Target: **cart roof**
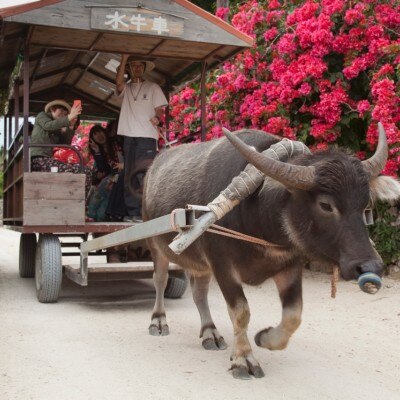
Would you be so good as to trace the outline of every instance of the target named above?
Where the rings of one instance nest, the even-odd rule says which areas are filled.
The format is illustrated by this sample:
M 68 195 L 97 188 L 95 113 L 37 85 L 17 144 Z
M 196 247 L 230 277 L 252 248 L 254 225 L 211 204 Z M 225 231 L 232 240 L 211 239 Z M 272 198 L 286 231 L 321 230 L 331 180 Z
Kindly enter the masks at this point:
M 206 61 L 211 69 L 253 43 L 253 39 L 237 30 L 230 25 L 186 0 L 143 0 L 139 1 L 125 0 L 43 0 L 37 2 L 0 9 L 0 21 L 3 25 L 0 31 L 0 89 L 6 88 L 24 42 L 30 43 L 30 112 L 36 113 L 42 110 L 47 101 L 57 98 L 63 98 L 71 102 L 75 98 L 82 98 L 86 115 L 113 117 L 119 110 L 121 100 L 114 95 L 115 69 L 119 63 L 121 53 L 133 54 L 139 58 L 153 61 L 157 67 L 147 76 L 149 80 L 173 88 L 198 75 L 201 62 Z M 19 91 L 22 97 L 22 84 Z

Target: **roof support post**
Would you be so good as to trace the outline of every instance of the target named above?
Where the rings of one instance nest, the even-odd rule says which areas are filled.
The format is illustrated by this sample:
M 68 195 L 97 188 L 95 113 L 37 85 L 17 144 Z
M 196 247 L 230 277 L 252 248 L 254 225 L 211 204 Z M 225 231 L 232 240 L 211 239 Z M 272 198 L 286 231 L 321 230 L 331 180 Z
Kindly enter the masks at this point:
M 6 151 L 8 148 L 9 141 L 7 142 L 8 135 L 9 135 L 7 123 L 7 115 L 4 115 L 3 123 L 4 135 L 4 143 L 3 160 L 4 160 L 6 152 Z
M 10 113 L 8 115 L 8 130 L 9 142 L 9 146 L 12 142 L 13 137 L 15 134 L 16 133 L 15 131 L 13 136 L 12 122 L 12 117 Z
M 18 131 L 19 125 L 19 82 L 17 78 L 14 82 L 14 86 L 13 90 L 14 94 L 14 119 L 15 133 L 19 132 Z
M 203 60 L 202 64 L 201 73 L 201 140 L 202 142 L 206 141 L 206 80 L 207 62 Z
M 29 46 L 28 42 L 25 42 L 24 47 L 24 66 L 23 77 L 24 81 L 23 86 L 23 119 L 24 117 L 23 126 L 23 164 L 24 172 L 29 172 L 30 168 L 30 159 L 28 138 L 29 134 L 28 120 L 29 116 L 29 74 L 30 70 L 29 55 Z
M 171 87 L 170 80 L 171 79 L 167 78 L 166 83 L 166 96 L 168 103 L 166 108 L 165 109 L 165 124 L 166 138 L 168 142 L 170 139 L 170 105 L 169 107 L 170 99 L 170 93 Z

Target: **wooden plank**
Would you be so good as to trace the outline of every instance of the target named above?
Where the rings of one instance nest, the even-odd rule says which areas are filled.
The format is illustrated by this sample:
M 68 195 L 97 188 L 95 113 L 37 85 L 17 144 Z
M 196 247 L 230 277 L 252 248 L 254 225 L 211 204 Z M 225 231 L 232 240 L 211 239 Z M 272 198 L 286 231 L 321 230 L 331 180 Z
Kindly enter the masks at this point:
M 69 225 L 84 224 L 85 210 L 85 201 L 76 199 L 68 200 L 24 199 L 23 211 L 24 225 L 36 226 L 49 225 Z
M 51 4 L 52 4 L 64 1 L 62 0 L 41 0 L 40 2 L 36 2 L 7 7 L 1 8 L 0 9 L 0 14 L 2 18 L 5 18 L 13 15 L 22 13 Z
M 24 173 L 24 199 L 29 200 L 29 199 L 40 200 L 44 199 L 49 200 L 62 200 L 66 199 L 71 200 L 85 200 L 85 174 L 61 173 L 31 172 L 32 173 Z
M 148 262 L 142 261 L 137 262 L 119 263 L 97 263 L 89 264 L 88 269 L 88 273 L 98 273 L 121 272 L 145 272 L 154 270 L 154 265 L 152 261 Z M 81 268 L 79 264 L 72 264 L 70 265 L 64 265 L 65 268 L 73 271 L 77 271 Z M 182 270 L 180 266 L 176 264 L 170 263 L 169 266 L 169 270 Z
M 36 226 L 51 225 L 80 225 L 84 224 L 85 210 L 85 174 L 58 173 L 32 172 L 24 174 L 23 198 L 23 217 L 24 225 Z
M 214 50 L 219 47 L 213 44 L 207 44 L 175 40 L 168 40 L 152 52 L 152 56 L 157 57 L 185 57 L 189 59 L 201 59 L 208 54 Z
M 88 31 L 83 34 L 81 30 L 67 29 L 60 29 L 60 27 L 53 27 L 37 26 L 33 34 L 31 40 L 32 44 L 50 47 L 63 47 L 67 48 L 73 45 L 77 48 L 87 50 L 98 36 L 98 32 L 92 31 Z
M 184 26 L 183 37 L 188 40 L 202 43 L 215 43 L 249 47 L 254 43 L 252 39 L 216 17 L 197 7 L 188 1 L 184 0 L 177 1 L 163 0 L 143 0 L 139 2 L 142 7 L 141 12 L 145 9 L 154 13 L 159 13 L 173 17 L 177 17 L 184 20 Z M 130 2 L 117 1 L 122 5 L 110 5 L 110 0 L 99 0 L 94 3 L 86 3 L 86 8 L 81 0 L 66 0 L 54 5 L 50 5 L 39 10 L 30 11 L 23 14 L 12 16 L 5 20 L 8 21 L 27 23 L 38 25 L 77 29 L 86 31 L 85 35 L 81 35 L 83 40 L 91 33 L 96 33 L 92 30 L 90 18 L 92 9 L 99 8 L 110 10 L 120 7 L 132 10 L 136 10 L 137 2 L 132 8 L 126 5 Z M 121 53 L 120 46 L 121 42 L 114 43 L 114 52 Z M 139 35 L 139 32 L 128 32 L 128 36 L 122 41 L 127 42 L 131 39 L 130 34 Z M 159 37 L 170 37 L 164 32 Z M 52 39 L 51 34 L 48 39 Z M 96 38 L 91 37 L 92 41 Z M 158 32 L 154 32 L 158 36 Z
M 105 30 L 110 30 L 116 32 L 134 33 L 141 35 L 156 35 L 164 37 L 173 37 L 182 38 L 184 34 L 184 18 L 155 11 L 142 8 L 137 8 L 95 7 L 91 9 L 90 25 L 92 29 Z
M 37 72 L 48 51 L 48 48 L 46 48 L 42 50 L 42 52 L 41 56 L 36 63 L 36 65 L 35 65 L 31 75 L 31 79 L 29 89 L 31 89 L 33 83 L 36 77 Z M 33 63 L 32 64 L 33 66 Z
M 93 96 L 104 101 L 108 96 L 110 94 L 114 93 L 115 88 L 115 84 L 98 77 L 90 72 L 85 73 L 75 85 L 76 89 L 84 92 L 91 96 Z
M 23 226 L 13 226 L 4 224 L 3 227 L 4 228 L 16 231 L 23 233 L 62 233 L 73 234 L 94 233 L 109 233 L 117 231 L 123 229 L 127 228 L 133 225 L 132 223 L 109 223 L 101 222 L 99 223 L 85 223 L 77 225 L 50 225 L 30 226 L 26 224 Z M 8 218 L 8 220 L 15 220 L 15 218 Z M 22 218 L 17 220 L 22 222 Z
M 91 66 L 95 61 L 100 54 L 99 52 L 96 52 L 92 57 L 89 63 L 85 66 L 81 72 L 81 73 L 78 78 L 74 81 L 73 86 L 77 86 L 76 85 L 80 80 L 85 73 Z
M 94 98 L 84 91 L 78 89 L 73 87 L 66 86 L 66 88 L 77 95 L 78 95 L 83 99 L 93 103 L 94 104 L 101 106 L 117 113 L 119 113 L 119 108 L 115 107 L 111 104 L 105 104 L 103 100 L 98 99 L 95 94 L 92 95 L 96 97 L 97 98 Z
M 119 33 L 107 32 L 103 36 L 96 44 L 94 47 L 95 50 L 100 51 L 106 49 L 114 49 L 113 52 L 123 53 L 127 53 L 139 55 L 145 55 L 158 43 L 160 39 L 155 37 L 140 37 L 130 36 L 129 35 L 129 40 L 126 40 L 128 37 L 124 35 Z M 118 52 L 115 48 L 118 42 Z
M 35 80 L 32 86 L 31 93 L 32 94 L 46 89 L 55 87 L 63 76 L 63 72 L 58 74 L 49 76 L 43 79 L 39 79 Z
M 61 72 L 61 70 L 73 65 L 76 52 L 64 51 L 51 55 L 49 50 L 46 56 L 40 63 L 40 67 L 37 73 L 37 79 L 40 79 L 50 72 L 57 73 Z

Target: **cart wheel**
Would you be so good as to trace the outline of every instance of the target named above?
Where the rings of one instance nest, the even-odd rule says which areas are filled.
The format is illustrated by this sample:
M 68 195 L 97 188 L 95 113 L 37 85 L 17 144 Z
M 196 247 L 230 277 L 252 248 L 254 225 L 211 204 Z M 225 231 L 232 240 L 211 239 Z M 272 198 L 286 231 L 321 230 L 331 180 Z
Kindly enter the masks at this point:
M 47 303 L 56 302 L 58 298 L 62 280 L 61 244 L 58 238 L 52 234 L 40 234 L 39 241 L 37 247 L 35 265 L 35 274 L 37 298 L 42 303 Z
M 178 277 L 172 276 L 174 277 L 169 277 L 168 280 L 164 295 L 164 297 L 174 299 L 182 297 L 188 285 L 188 279 L 184 273 L 182 273 L 182 275 Z
M 35 274 L 35 264 L 36 242 L 36 234 L 32 233 L 22 233 L 20 238 L 19 257 L 19 274 L 21 278 L 33 278 Z

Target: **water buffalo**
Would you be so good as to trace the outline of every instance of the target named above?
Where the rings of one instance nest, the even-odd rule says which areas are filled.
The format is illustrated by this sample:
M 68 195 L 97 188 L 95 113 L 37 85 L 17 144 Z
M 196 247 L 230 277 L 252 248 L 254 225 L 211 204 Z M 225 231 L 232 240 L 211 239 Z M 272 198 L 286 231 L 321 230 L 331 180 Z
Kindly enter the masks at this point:
M 362 162 L 347 152 L 335 149 L 296 157 L 284 163 L 259 154 L 280 139 L 260 131 L 244 130 L 229 136 L 235 147 L 225 138 L 198 144 L 188 144 L 162 152 L 150 168 L 145 180 L 143 207 L 144 220 L 160 217 L 188 204 L 206 205 L 213 200 L 250 162 L 266 175 L 260 188 L 219 221 L 219 225 L 277 244 L 282 247 L 263 246 L 206 233 L 178 256 L 167 247 L 174 235 L 165 235 L 148 239 L 155 265 L 154 279 L 156 290 L 156 300 L 149 329 L 151 335 L 165 335 L 169 333 L 165 312 L 163 296 L 167 281 L 169 261 L 177 263 L 190 273 L 193 298 L 200 314 L 202 344 L 205 349 L 226 349 L 226 343 L 214 325 L 208 305 L 207 296 L 210 279 L 214 275 L 226 301 L 234 332 L 234 340 L 231 369 L 234 377 L 247 379 L 252 375 L 261 378 L 265 374 L 254 357 L 247 335 L 250 312 L 241 284 L 257 285 L 272 277 L 278 289 L 282 305 L 282 320 L 278 326 L 260 331 L 255 338 L 256 345 L 272 350 L 285 349 L 290 337 L 300 325 L 302 309 L 302 268 L 307 261 L 316 260 L 338 265 L 345 280 L 355 279 L 365 271 L 382 275 L 383 262 L 371 244 L 363 219 L 363 213 L 370 202 L 376 199 L 391 200 L 400 197 L 400 184 L 394 179 L 378 175 L 384 167 L 388 153 L 384 130 L 381 126 L 378 147 L 372 158 Z

